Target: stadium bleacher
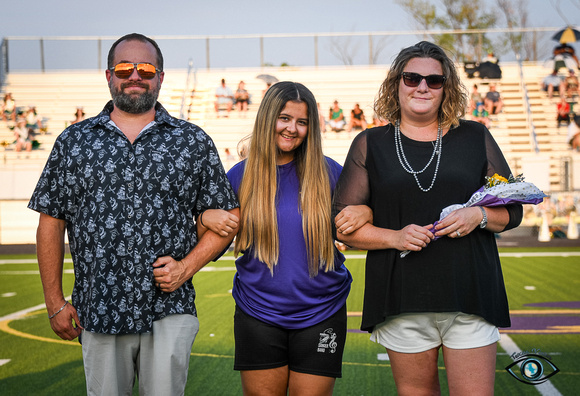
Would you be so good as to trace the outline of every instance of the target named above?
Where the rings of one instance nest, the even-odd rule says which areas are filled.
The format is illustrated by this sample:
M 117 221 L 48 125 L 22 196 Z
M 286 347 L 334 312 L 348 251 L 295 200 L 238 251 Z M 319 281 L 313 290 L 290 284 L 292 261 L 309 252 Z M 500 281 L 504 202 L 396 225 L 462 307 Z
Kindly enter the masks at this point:
M 387 66 L 362 66 L 242 68 L 198 70 L 188 80 L 195 80 L 195 91 L 191 87 L 185 88 L 188 75 L 185 69 L 167 69 L 159 100 L 172 115 L 179 117 L 182 111 L 187 119 L 203 128 L 213 139 L 223 159 L 225 148 L 235 153 L 239 142 L 251 133 L 255 116 L 266 83 L 255 77 L 263 73 L 272 74 L 280 80 L 298 81 L 310 88 L 320 104 L 325 118 L 333 101 L 337 99 L 348 117 L 355 103 L 359 103 L 368 121 L 372 120 L 373 112 L 372 108 L 376 93 L 387 72 Z M 522 81 L 517 63 L 501 64 L 503 74 L 500 80 L 469 78 L 463 70 L 461 76 L 468 89 L 476 82 L 481 93 L 486 94 L 490 81 L 495 83 L 504 100 L 504 111 L 493 118 L 490 129 L 515 173 L 521 173 L 526 163 L 540 156 L 549 166 L 547 187 L 541 187 L 549 191 L 580 190 L 580 155 L 571 152 L 566 141 L 566 127 L 557 128 L 556 107 L 541 89 L 541 82 L 547 71 L 541 64 L 524 63 Z M 77 106 L 83 107 L 87 117 L 98 114 L 110 96 L 103 71 L 62 70 L 43 72 L 20 72 L 8 74 L 1 93 L 11 92 L 18 106 L 35 105 L 41 117 L 47 117 L 48 133 L 37 136 L 41 146 L 31 152 L 15 152 L 12 133 L 4 122 L 0 122 L 0 146 L 2 150 L 0 160 L 0 200 L 28 200 L 57 136 L 72 121 Z M 241 79 L 252 96 L 247 117 L 242 118 L 233 110 L 229 118 L 217 118 L 214 108 L 214 91 L 223 77 L 230 87 L 236 87 Z M 325 132 L 324 137 L 324 153 L 342 164 L 357 131 L 349 132 Z M 523 87 L 528 93 L 532 116 L 528 119 Z M 7 227 L 3 223 L 0 229 L 0 243 L 6 243 Z M 531 132 L 533 123 L 540 154 L 536 152 Z M 570 182 L 573 168 L 577 170 L 575 184 Z

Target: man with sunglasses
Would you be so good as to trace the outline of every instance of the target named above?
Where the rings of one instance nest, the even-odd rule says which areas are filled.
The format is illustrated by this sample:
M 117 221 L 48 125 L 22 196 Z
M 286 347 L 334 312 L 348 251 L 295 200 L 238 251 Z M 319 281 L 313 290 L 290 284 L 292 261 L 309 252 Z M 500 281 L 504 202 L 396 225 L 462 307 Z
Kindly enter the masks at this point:
M 57 139 L 28 207 L 41 213 L 37 236 L 37 252 L 46 305 L 52 330 L 61 338 L 69 340 L 79 337 L 82 346 L 88 395 L 131 394 L 137 374 L 140 394 L 171 395 L 184 393 L 192 344 L 199 328 L 194 300 L 195 292 L 191 280 L 194 274 L 230 244 L 232 237 L 223 237 L 208 231 L 198 241 L 194 218 L 208 208 L 224 209 L 238 215 L 238 203 L 229 183 L 213 142 L 199 127 L 171 116 L 157 100 L 164 76 L 162 54 L 155 41 L 140 34 L 133 33 L 122 37 L 114 43 L 109 52 L 106 75 L 112 98 L 99 115 L 69 126 Z M 75 282 L 70 305 L 65 299 L 62 284 L 65 228 L 68 234 L 75 275 Z

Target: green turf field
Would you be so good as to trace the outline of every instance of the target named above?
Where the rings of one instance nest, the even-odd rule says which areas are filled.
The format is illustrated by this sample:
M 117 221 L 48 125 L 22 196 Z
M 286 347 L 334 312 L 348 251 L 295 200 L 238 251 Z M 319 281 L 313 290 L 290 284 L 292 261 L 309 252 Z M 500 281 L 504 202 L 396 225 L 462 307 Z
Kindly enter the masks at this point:
M 495 391 L 497 395 L 528 395 L 547 394 L 578 395 L 580 381 L 580 249 L 502 249 L 502 262 L 513 321 L 516 316 L 528 324 L 502 334 L 502 341 L 510 340 L 523 352 L 547 354 L 560 371 L 541 387 L 520 383 L 504 369 L 514 361 L 500 345 L 498 349 Z M 0 256 L 0 395 L 84 395 L 85 388 L 81 351 L 79 343 L 61 341 L 52 333 L 43 304 L 43 297 L 35 257 L 21 255 L 17 256 Z M 233 371 L 233 321 L 234 303 L 230 293 L 234 266 L 232 258 L 226 257 L 195 276 L 194 281 L 198 294 L 197 303 L 201 328 L 193 347 L 186 395 L 241 395 L 239 373 Z M 344 354 L 343 378 L 336 381 L 335 395 L 375 395 L 396 394 L 388 360 L 384 360 L 384 348 L 370 342 L 368 334 L 358 332 L 364 285 L 364 258 L 349 258 L 346 263 L 355 279 L 348 303 L 350 329 Z M 67 263 L 64 281 L 67 296 L 72 290 L 72 264 Z M 447 395 L 445 371 L 441 360 L 440 376 L 443 392 Z M 31 311 L 16 319 L 9 315 L 26 310 Z M 529 306 L 541 303 L 563 303 L 555 306 Z M 361 252 L 348 252 L 355 255 L 361 256 Z

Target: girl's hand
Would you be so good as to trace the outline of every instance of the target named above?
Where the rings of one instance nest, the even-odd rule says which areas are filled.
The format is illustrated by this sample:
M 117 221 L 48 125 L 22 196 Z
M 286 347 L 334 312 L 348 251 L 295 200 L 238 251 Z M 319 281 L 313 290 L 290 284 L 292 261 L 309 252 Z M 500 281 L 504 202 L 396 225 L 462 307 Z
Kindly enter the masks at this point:
M 227 236 L 237 228 L 239 221 L 238 217 L 224 210 L 218 209 L 208 209 L 200 214 L 198 217 L 198 224 L 207 229 L 209 229 L 215 233 L 223 237 Z
M 368 223 L 372 224 L 373 220 L 373 212 L 367 205 L 349 205 L 342 210 L 335 218 L 335 224 L 338 233 L 345 235 L 349 234 L 357 230 L 365 224 Z

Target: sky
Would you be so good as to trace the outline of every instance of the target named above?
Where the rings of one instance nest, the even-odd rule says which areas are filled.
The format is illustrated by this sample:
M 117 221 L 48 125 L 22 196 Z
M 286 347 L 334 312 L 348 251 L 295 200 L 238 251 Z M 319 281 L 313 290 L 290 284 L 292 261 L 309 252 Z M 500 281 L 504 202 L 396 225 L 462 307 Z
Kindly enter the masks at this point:
M 102 0 L 96 1 L 29 0 L 25 2 L 4 0 L 0 17 L 0 37 L 29 36 L 93 36 L 118 37 L 130 32 L 138 32 L 151 36 L 191 36 L 251 34 L 392 31 L 409 31 L 415 29 L 411 19 L 394 0 L 296 0 L 290 1 L 268 0 L 142 0 L 136 1 Z M 580 25 L 579 0 L 527 0 L 529 13 L 529 27 L 563 27 L 569 24 Z M 259 39 L 212 40 L 209 60 L 212 67 L 242 67 L 259 66 Z M 282 62 L 314 64 L 313 38 L 298 39 L 265 39 L 265 62 L 277 65 Z M 97 45 L 95 41 L 69 42 L 47 42 L 45 44 L 46 67 L 50 68 L 70 58 L 70 52 L 75 53 L 81 68 L 84 60 L 90 68 L 97 62 Z M 166 58 L 166 67 L 186 67 L 187 61 L 192 58 L 200 68 L 207 65 L 205 40 L 188 41 L 160 40 L 159 44 Z M 34 68 L 40 65 L 39 42 L 11 41 L 9 49 L 12 70 L 29 64 Z M 387 63 L 400 48 L 418 41 L 418 36 L 404 38 L 397 36 L 390 39 L 379 63 Z M 318 63 L 341 64 L 330 52 L 331 39 L 322 39 L 318 49 L 325 54 Z M 357 62 L 367 62 L 368 49 L 356 52 Z M 113 40 L 103 40 L 103 52 L 107 52 Z M 360 38 L 352 42 L 366 46 L 368 38 Z M 566 12 L 563 17 L 555 10 L 556 5 Z M 68 49 L 66 55 L 60 52 L 65 44 Z M 485 0 L 489 7 L 496 3 L 491 0 Z

